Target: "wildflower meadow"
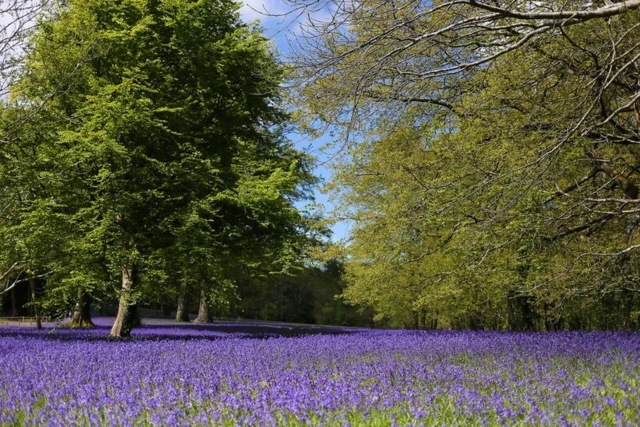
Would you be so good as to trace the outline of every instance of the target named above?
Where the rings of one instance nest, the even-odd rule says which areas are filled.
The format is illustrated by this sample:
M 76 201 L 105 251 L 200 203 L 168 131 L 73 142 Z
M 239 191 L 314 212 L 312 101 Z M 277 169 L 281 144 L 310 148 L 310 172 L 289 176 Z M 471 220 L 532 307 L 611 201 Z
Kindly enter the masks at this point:
M 291 335 L 291 328 L 252 331 L 233 327 L 149 325 L 135 330 L 129 341 L 108 341 L 103 326 L 93 330 L 0 328 L 0 426 L 42 425 L 59 426 L 81 425 L 134 426 L 158 425 L 253 426 L 302 425 L 328 426 L 523 425 L 638 425 L 640 421 L 640 334 L 605 332 L 520 333 L 456 331 L 415 331 L 348 329 L 317 330 L 315 334 Z

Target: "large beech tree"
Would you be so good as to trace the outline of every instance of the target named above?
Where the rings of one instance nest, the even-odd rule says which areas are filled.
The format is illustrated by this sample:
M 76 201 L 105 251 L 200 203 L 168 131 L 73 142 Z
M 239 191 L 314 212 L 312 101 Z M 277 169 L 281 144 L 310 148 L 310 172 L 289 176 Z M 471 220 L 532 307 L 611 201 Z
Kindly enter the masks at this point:
M 12 91 L 17 104 L 45 106 L 55 131 L 39 144 L 51 148 L 51 166 L 46 172 L 55 182 L 66 182 L 74 198 L 57 209 L 71 226 L 49 289 L 82 289 L 82 281 L 90 285 L 86 290 L 110 288 L 119 276 L 119 311 L 110 336 L 127 337 L 132 324 L 132 306 L 154 286 L 183 286 L 195 282 L 215 287 L 215 275 L 233 262 L 235 253 L 256 253 L 254 261 L 279 270 L 293 263 L 291 244 L 299 244 L 307 223 L 292 203 L 305 195 L 304 185 L 310 182 L 306 158 L 292 148 L 282 135 L 286 117 L 277 106 L 282 72 L 259 29 L 239 21 L 236 2 L 223 0 L 70 0 L 42 22 L 31 42 L 23 75 Z M 259 252 L 248 250 L 261 244 Z

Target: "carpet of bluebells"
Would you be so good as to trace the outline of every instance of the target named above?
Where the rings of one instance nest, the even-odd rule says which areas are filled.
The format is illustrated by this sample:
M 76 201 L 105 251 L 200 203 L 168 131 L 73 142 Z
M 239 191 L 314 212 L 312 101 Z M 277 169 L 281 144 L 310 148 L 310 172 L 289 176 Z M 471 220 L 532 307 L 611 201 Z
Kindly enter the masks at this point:
M 289 425 L 362 425 L 377 426 L 406 425 L 640 425 L 640 333 L 514 333 L 442 331 L 316 330 L 311 335 L 289 336 L 271 331 L 234 330 L 232 326 L 169 326 L 151 325 L 134 330 L 132 340 L 116 342 L 106 340 L 107 326 L 92 330 L 0 328 L 0 424 L 65 426 L 82 425 L 128 426 L 133 425 L 254 425 L 258 426 Z

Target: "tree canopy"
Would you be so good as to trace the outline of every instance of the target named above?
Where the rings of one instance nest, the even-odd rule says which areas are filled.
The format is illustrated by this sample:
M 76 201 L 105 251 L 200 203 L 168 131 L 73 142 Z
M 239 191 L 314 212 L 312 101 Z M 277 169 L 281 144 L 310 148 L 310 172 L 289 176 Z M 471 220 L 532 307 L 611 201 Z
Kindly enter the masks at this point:
M 640 128 L 638 72 L 640 2 L 591 2 L 368 1 L 324 3 L 332 18 L 306 27 L 308 33 L 292 56 L 298 75 L 294 88 L 302 120 L 312 127 L 336 129 L 342 155 L 334 184 L 340 203 L 338 217 L 355 219 L 352 240 L 343 248 L 350 282 L 344 296 L 353 302 L 374 306 L 380 318 L 392 319 L 397 324 L 445 322 L 447 326 L 544 329 L 560 327 L 638 327 L 639 288 L 637 264 L 638 188 L 640 182 L 637 146 Z M 320 8 L 316 2 L 289 1 L 298 8 Z

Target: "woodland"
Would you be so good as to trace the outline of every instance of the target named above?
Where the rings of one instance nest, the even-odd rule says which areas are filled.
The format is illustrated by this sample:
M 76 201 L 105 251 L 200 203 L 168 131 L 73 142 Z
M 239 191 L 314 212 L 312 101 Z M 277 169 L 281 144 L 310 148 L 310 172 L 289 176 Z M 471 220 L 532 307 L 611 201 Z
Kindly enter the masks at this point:
M 116 339 L 129 336 L 139 306 L 159 306 L 185 321 L 197 305 L 199 323 L 216 316 L 333 324 L 432 329 L 551 330 L 578 329 L 640 329 L 640 1 L 557 1 L 285 0 L 295 33 L 288 55 L 279 56 L 258 25 L 243 23 L 233 0 L 57 0 L 25 2 L 3 0 L 0 39 L 0 289 L 6 310 L 58 317 L 73 311 L 72 326 L 90 326 L 90 307 L 112 310 L 117 317 L 109 334 Z M 324 214 L 299 208 L 315 189 L 314 160 L 286 138 L 294 126 L 313 136 L 329 135 L 334 175 L 324 187 L 333 196 L 334 209 Z M 336 222 L 350 223 L 350 237 L 338 243 L 327 240 L 327 226 Z

